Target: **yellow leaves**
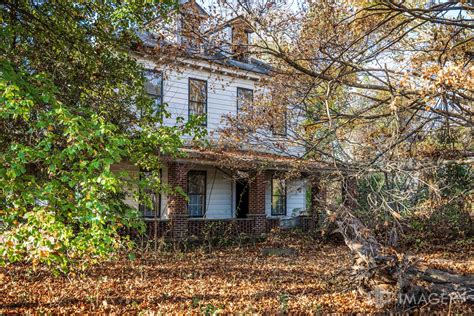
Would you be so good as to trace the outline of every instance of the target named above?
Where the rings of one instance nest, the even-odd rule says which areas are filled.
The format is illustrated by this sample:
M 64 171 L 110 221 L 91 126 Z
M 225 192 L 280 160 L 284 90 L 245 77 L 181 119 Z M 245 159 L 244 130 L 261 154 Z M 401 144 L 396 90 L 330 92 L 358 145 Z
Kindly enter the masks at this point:
M 390 110 L 393 112 L 397 111 L 398 106 L 400 101 L 400 97 L 397 96 L 393 98 L 391 103 L 389 105 Z
M 220 248 L 209 252 L 198 249 L 182 252 L 143 253 L 133 261 L 126 259 L 126 253 L 120 260 L 111 260 L 87 271 L 58 278 L 43 272 L 41 278 L 31 278 L 23 264 L 9 267 L 8 273 L 0 274 L 0 283 L 9 284 L 8 294 L 0 296 L 0 313 L 28 312 L 39 308 L 48 313 L 69 313 L 85 310 L 98 313 L 109 312 L 119 314 L 152 311 L 158 314 L 176 313 L 201 314 L 214 311 L 226 314 L 280 314 L 282 304 L 288 307 L 288 314 L 304 314 L 319 311 L 323 313 L 372 313 L 381 312 L 365 298 L 358 294 L 350 277 L 351 255 L 346 246 L 333 243 L 326 244 L 296 235 L 272 234 L 266 241 L 255 245 Z M 448 261 L 442 261 L 446 253 L 441 252 L 424 260 L 427 265 L 434 266 L 452 267 L 460 271 L 472 271 L 465 253 L 459 251 Z M 265 247 L 291 247 L 297 249 L 299 255 L 290 257 L 263 257 L 260 250 Z M 24 303 L 24 292 L 35 298 L 35 304 L 29 305 Z M 69 304 L 50 304 L 59 298 Z
M 51 251 L 52 250 L 45 246 L 41 246 L 43 247 L 40 247 L 39 252 L 39 258 L 42 259 L 46 258 L 50 255 Z
M 401 218 L 401 216 L 398 212 L 392 211 L 391 213 L 393 217 L 394 217 L 398 220 L 402 219 Z

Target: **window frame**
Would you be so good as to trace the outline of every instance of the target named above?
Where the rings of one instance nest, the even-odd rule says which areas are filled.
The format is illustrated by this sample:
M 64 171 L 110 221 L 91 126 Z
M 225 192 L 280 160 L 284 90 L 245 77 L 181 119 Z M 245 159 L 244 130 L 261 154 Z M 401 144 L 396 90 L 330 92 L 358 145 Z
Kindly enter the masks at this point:
M 270 194 L 271 198 L 270 200 L 271 216 L 286 216 L 287 214 L 287 184 L 285 179 L 284 181 L 284 195 L 274 195 L 274 190 L 273 192 L 274 186 L 274 180 L 276 180 L 283 181 L 278 177 L 272 174 L 271 179 L 271 181 L 270 186 L 271 186 L 270 190 Z M 284 200 L 284 213 L 276 213 L 274 212 L 273 203 L 273 198 L 276 197 L 280 197 L 283 196 Z
M 239 103 L 239 91 L 250 91 L 252 95 L 252 103 L 253 105 L 254 97 L 254 90 L 252 89 L 240 87 L 237 87 L 236 94 L 236 113 L 238 114 L 240 112 Z
M 208 122 L 208 81 L 206 80 L 198 79 L 193 77 L 189 77 L 188 80 L 188 120 L 190 119 L 191 115 L 191 102 L 195 102 L 196 101 L 191 101 L 191 81 L 197 81 L 204 82 L 205 84 L 206 93 L 205 112 L 204 111 L 205 120 L 202 126 L 206 126 L 207 128 Z M 195 114 L 194 114 L 192 115 L 197 115 Z
M 164 102 L 164 76 L 163 71 L 159 70 L 146 68 L 144 71 L 144 73 L 147 73 L 147 72 L 156 74 L 160 76 L 161 77 L 160 88 L 161 93 L 160 98 L 159 108 L 155 110 L 157 115 L 162 115 L 163 112 L 162 109 Z M 153 99 L 154 100 L 156 100 L 156 95 L 149 94 L 147 91 L 145 91 L 149 97 Z M 146 74 L 144 74 L 145 80 L 146 81 L 147 79 L 145 75 Z
M 189 175 L 193 173 L 196 174 L 205 176 L 204 177 L 204 187 L 203 194 L 193 193 L 191 194 L 196 195 L 203 195 L 203 204 L 202 206 L 203 208 L 200 215 L 192 215 L 190 212 L 189 205 L 189 201 L 187 204 L 187 213 L 190 218 L 200 218 L 204 217 L 206 213 L 207 203 L 207 171 L 205 170 L 189 170 L 187 174 L 187 191 L 186 191 L 188 198 L 190 197 L 189 186 L 190 182 L 189 181 Z
M 148 192 L 145 194 L 153 194 L 158 197 L 157 201 L 152 200 L 152 204 L 153 210 L 148 211 L 148 206 L 144 204 L 141 203 L 140 198 L 138 202 L 138 209 L 142 217 L 143 218 L 148 219 L 161 218 L 162 212 L 161 204 L 162 200 L 161 192 L 157 193 L 158 192 Z M 139 180 L 141 181 L 144 174 L 150 172 L 146 170 L 140 170 L 139 173 Z M 159 170 L 160 182 L 162 179 L 162 170 L 161 169 Z M 148 212 L 154 213 L 150 216 L 145 214 Z M 140 192 L 140 197 L 142 194 L 142 192 Z
M 288 134 L 288 119 L 287 110 L 285 110 L 284 117 L 284 129 L 283 133 L 279 133 L 275 131 L 275 125 L 276 124 L 272 123 L 271 130 L 273 136 L 284 137 L 286 137 Z

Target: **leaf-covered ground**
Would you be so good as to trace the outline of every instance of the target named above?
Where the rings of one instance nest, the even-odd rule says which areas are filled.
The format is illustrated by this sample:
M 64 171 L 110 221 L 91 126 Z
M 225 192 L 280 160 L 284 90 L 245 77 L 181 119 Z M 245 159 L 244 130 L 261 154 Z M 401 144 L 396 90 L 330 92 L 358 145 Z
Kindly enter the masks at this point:
M 297 312 L 301 313 L 324 312 L 375 312 L 379 310 L 357 294 L 349 278 L 350 254 L 345 246 L 288 236 L 283 237 L 276 235 L 257 245 L 233 246 L 209 251 L 203 248 L 185 252 L 164 252 L 139 256 L 134 260 L 124 258 L 104 263 L 81 274 L 56 277 L 43 270 L 33 271 L 25 266 L 16 266 L 0 269 L 0 314 L 32 311 L 39 312 L 145 312 L 198 312 L 211 313 L 216 311 L 229 312 L 258 313 Z M 434 267 L 443 268 L 463 273 L 474 273 L 472 243 L 427 248 L 417 253 L 423 260 Z M 290 247 L 297 250 L 297 254 L 290 256 L 264 256 L 261 252 L 262 247 Z M 455 304 L 450 306 L 437 306 L 436 310 L 443 309 L 453 312 L 473 312 L 473 306 Z M 430 306 L 425 306 L 423 311 L 429 311 Z

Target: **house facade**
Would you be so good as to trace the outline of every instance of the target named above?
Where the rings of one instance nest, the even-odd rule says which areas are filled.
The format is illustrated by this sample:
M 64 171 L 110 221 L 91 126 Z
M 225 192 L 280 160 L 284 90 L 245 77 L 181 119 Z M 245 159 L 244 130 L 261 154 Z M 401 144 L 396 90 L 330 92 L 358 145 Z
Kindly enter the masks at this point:
M 180 189 L 187 195 L 178 194 L 150 193 L 152 205 L 143 205 L 129 197 L 126 202 L 140 210 L 146 222 L 150 235 L 182 239 L 207 235 L 220 236 L 227 234 L 262 234 L 279 225 L 281 219 L 299 218 L 307 229 L 311 221 L 305 217 L 309 207 L 308 198 L 309 182 L 304 176 L 288 179 L 285 175 L 286 170 L 290 167 L 294 159 L 276 152 L 267 146 L 260 146 L 259 142 L 243 145 L 240 150 L 212 147 L 219 142 L 221 132 L 228 124 L 227 118 L 237 116 L 244 107 L 251 106 L 254 98 L 265 90 L 260 83 L 262 78 L 270 75 L 270 67 L 262 62 L 251 58 L 241 46 L 249 40 L 250 33 L 237 18 L 230 21 L 221 30 L 232 33 L 231 38 L 232 56 L 227 56 L 223 53 L 187 54 L 178 56 L 170 62 L 157 62 L 153 50 L 164 44 L 149 34 L 141 34 L 143 46 L 133 53 L 146 70 L 146 89 L 155 102 L 166 104 L 171 117 L 164 119 L 164 124 L 175 124 L 177 116 L 186 120 L 193 116 L 200 116 L 207 131 L 211 145 L 205 148 L 197 148 L 191 145 L 182 149 L 187 155 L 181 158 L 162 157 L 161 180 L 163 184 Z M 185 26 L 188 19 L 201 18 L 206 12 L 193 1 L 182 3 L 185 13 L 178 16 L 177 42 L 187 47 L 194 37 Z M 266 132 L 269 141 L 284 141 L 287 122 L 279 121 L 280 125 Z M 127 168 L 138 176 L 147 176 L 126 163 L 116 166 L 117 170 Z M 296 146 L 292 156 L 298 156 L 298 150 Z M 243 41 L 242 34 L 247 37 Z

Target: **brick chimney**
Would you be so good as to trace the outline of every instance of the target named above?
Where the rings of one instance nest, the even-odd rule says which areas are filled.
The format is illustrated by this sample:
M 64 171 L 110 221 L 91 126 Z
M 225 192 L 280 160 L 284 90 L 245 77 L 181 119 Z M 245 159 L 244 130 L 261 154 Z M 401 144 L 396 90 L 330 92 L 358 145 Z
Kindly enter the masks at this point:
M 232 43 L 232 51 L 236 59 L 241 60 L 246 60 L 249 54 L 250 36 L 253 32 L 250 26 L 244 19 L 241 15 L 227 22 L 231 28 L 232 32 L 232 37 L 231 41 Z
M 204 23 L 209 17 L 206 11 L 194 0 L 179 0 L 178 21 L 178 35 L 179 43 L 186 46 L 187 49 L 200 50 L 201 48 L 203 36 L 203 30 L 202 30 Z

